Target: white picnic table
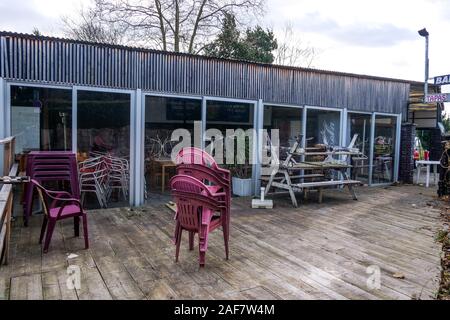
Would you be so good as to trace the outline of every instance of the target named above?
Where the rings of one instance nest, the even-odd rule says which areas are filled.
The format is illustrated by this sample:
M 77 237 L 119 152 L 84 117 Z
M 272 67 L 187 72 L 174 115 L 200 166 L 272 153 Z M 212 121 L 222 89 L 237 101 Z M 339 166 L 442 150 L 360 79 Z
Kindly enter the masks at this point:
M 416 160 L 417 168 L 417 183 L 418 185 L 420 181 L 420 177 L 421 169 L 426 166 L 426 182 L 425 184 L 427 188 L 429 187 L 430 175 L 430 167 L 433 166 L 434 178 L 434 182 L 437 186 L 438 179 L 436 179 L 436 175 L 438 174 L 437 167 L 440 163 L 440 161 L 424 160 L 418 160 L 417 162 Z

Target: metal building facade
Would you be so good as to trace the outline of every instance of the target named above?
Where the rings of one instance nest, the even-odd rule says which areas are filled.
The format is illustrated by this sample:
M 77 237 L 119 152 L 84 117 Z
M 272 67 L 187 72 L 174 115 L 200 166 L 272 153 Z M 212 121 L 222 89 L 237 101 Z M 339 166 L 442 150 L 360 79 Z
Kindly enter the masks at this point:
M 70 40 L 12 33 L 0 32 L 0 134 L 0 138 L 11 133 L 11 118 L 9 100 L 9 86 L 18 83 L 29 86 L 63 87 L 72 89 L 73 124 L 72 139 L 72 150 L 77 152 L 77 90 L 114 91 L 130 94 L 131 99 L 130 162 L 131 168 L 130 201 L 132 205 L 142 204 L 144 197 L 144 181 L 142 176 L 144 161 L 145 95 L 160 95 L 185 96 L 202 100 L 202 135 L 206 128 L 206 105 L 209 100 L 238 101 L 254 105 L 254 129 L 262 129 L 265 105 L 273 105 L 299 107 L 303 108 L 303 122 L 309 110 L 318 109 L 339 111 L 341 122 L 341 146 L 347 142 L 342 132 L 346 132 L 348 113 L 359 112 L 371 115 L 372 122 L 371 135 L 373 141 L 375 117 L 385 115 L 397 117 L 395 159 L 399 156 L 400 126 L 402 116 L 406 115 L 410 86 L 410 82 L 401 80 L 320 70 L 278 66 L 204 57 L 200 56 L 101 44 L 88 43 Z M 261 165 L 256 165 L 253 170 L 254 190 L 258 190 Z M 258 132 L 255 154 L 262 151 L 262 140 Z M 394 180 L 398 178 L 398 159 L 395 163 Z M 302 132 L 305 139 L 305 125 Z
M 0 36 L 0 77 L 7 79 L 127 89 L 140 89 L 146 91 L 255 100 L 262 99 L 264 102 L 342 108 L 359 111 L 395 113 L 405 112 L 411 84 L 406 81 L 318 70 L 267 65 L 181 54 L 125 47 L 85 43 L 61 39 L 41 37 L 3 32 Z

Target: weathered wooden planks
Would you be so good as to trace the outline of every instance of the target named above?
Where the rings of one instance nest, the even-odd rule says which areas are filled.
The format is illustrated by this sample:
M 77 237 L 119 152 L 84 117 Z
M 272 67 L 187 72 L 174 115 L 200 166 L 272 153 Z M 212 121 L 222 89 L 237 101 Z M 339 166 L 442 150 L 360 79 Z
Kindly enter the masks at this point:
M 28 229 L 18 224 L 13 228 L 10 266 L 0 269 L 0 298 L 21 299 L 281 299 L 432 299 L 438 287 L 440 245 L 434 242 L 434 232 L 440 224 L 439 211 L 428 205 L 433 191 L 415 185 L 389 188 L 360 188 L 360 200 L 355 202 L 339 191 L 330 191 L 324 204 L 307 202 L 298 208 L 292 208 L 288 198 L 278 197 L 274 210 L 252 210 L 248 199 L 233 199 L 230 260 L 225 261 L 222 234 L 220 230 L 211 234 L 205 269 L 198 270 L 198 250 L 187 251 L 187 234 L 183 238 L 179 264 L 174 262 L 174 247 L 171 239 L 174 227 L 173 214 L 161 201 L 150 204 L 144 210 L 110 209 L 89 212 L 89 221 L 91 245 L 89 250 L 83 250 L 83 238 L 74 238 L 72 221 L 63 221 L 56 231 L 48 254 L 42 255 L 37 241 L 41 216 L 33 216 Z M 81 289 L 71 290 L 66 287 L 67 268 L 70 264 L 81 268 Z M 367 288 L 368 266 L 379 266 L 381 273 L 381 289 Z M 392 276 L 396 271 L 404 274 L 406 279 L 397 279 Z M 69 259 L 69 253 L 76 253 L 76 257 Z

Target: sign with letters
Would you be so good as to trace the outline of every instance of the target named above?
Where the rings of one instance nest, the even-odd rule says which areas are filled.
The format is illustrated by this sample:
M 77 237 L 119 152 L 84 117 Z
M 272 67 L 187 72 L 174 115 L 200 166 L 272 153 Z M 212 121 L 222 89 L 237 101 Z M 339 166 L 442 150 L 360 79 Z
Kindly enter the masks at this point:
M 450 94 L 442 93 L 440 94 L 435 94 L 427 95 L 426 97 L 426 101 L 427 103 L 442 102 L 450 102 Z
M 434 77 L 434 84 L 437 85 L 443 85 L 450 84 L 450 75 L 444 75 L 440 76 Z

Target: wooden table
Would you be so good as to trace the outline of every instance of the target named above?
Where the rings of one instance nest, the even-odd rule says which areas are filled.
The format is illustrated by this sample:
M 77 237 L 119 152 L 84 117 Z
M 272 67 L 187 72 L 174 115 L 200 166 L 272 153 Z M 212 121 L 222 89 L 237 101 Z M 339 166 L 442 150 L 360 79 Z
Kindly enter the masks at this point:
M 419 184 L 420 180 L 420 176 L 421 168 L 426 165 L 426 185 L 427 189 L 429 187 L 430 173 L 430 167 L 433 166 L 434 178 L 434 182 L 437 186 L 437 182 L 436 175 L 438 173 L 437 169 L 437 165 L 439 165 L 440 161 L 421 160 L 417 161 L 416 160 L 417 168 L 417 184 Z
M 176 167 L 176 164 L 170 159 L 165 158 L 161 158 L 159 159 L 154 159 L 153 161 L 158 164 L 161 168 L 161 192 L 164 192 L 165 190 L 165 180 L 166 168 L 172 168 Z
M 294 207 L 298 207 L 295 195 L 295 191 L 303 191 L 305 199 L 310 188 L 316 188 L 319 192 L 319 202 L 322 202 L 322 194 L 323 188 L 333 186 L 347 186 L 354 200 L 357 200 L 356 194 L 353 188 L 353 185 L 363 184 L 359 181 L 350 179 L 348 175 L 348 169 L 353 167 L 346 162 L 348 156 L 359 156 L 363 154 L 357 149 L 353 148 L 353 145 L 356 140 L 357 136 L 355 134 L 348 148 L 341 148 L 319 152 L 306 150 L 300 147 L 301 138 L 298 138 L 288 152 L 285 160 L 281 162 L 277 171 L 271 174 L 265 190 L 266 195 L 269 193 L 271 188 L 277 188 L 287 190 L 289 193 Z M 324 171 L 333 170 L 340 173 L 341 178 L 337 180 L 332 179 L 319 181 L 304 182 L 304 178 L 316 178 L 325 177 Z M 328 158 L 324 161 L 311 162 L 307 161 L 297 162 L 294 158 L 295 155 L 304 157 L 322 155 Z M 310 170 L 319 171 L 322 173 L 304 174 L 304 171 L 312 171 Z M 300 172 L 300 175 L 292 176 L 291 173 L 293 171 Z M 300 179 L 300 183 L 293 183 L 291 179 Z M 340 160 L 333 159 L 333 156 L 342 156 Z
M 293 206 L 298 207 L 297 201 L 295 196 L 295 192 L 304 192 L 305 199 L 307 194 L 307 190 L 311 188 L 316 188 L 319 192 L 319 203 L 323 202 L 322 201 L 323 188 L 333 186 L 347 186 L 348 189 L 354 200 L 358 200 L 356 194 L 352 186 L 361 184 L 361 182 L 356 180 L 351 180 L 347 173 L 348 169 L 352 167 L 351 165 L 341 163 L 325 162 L 302 162 L 289 165 L 281 165 L 278 171 L 274 174 L 270 176 L 265 193 L 268 194 L 271 188 L 275 188 L 287 190 L 289 192 Z M 336 180 L 326 180 L 307 182 L 302 181 L 298 183 L 293 183 L 291 179 L 317 178 L 326 176 L 323 174 L 307 174 L 295 176 L 291 176 L 291 171 L 301 171 L 305 171 L 309 170 L 320 171 L 332 170 L 340 173 L 343 178 Z

